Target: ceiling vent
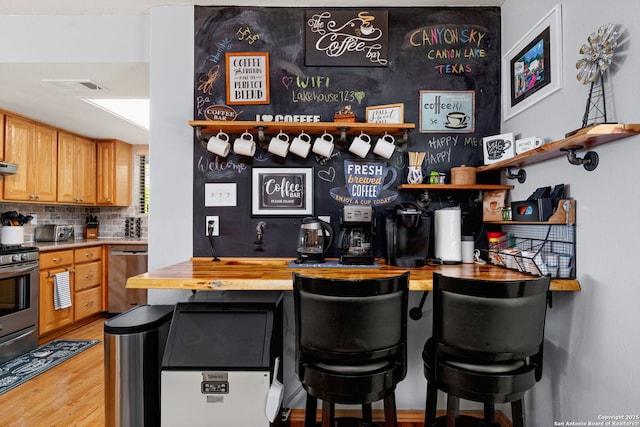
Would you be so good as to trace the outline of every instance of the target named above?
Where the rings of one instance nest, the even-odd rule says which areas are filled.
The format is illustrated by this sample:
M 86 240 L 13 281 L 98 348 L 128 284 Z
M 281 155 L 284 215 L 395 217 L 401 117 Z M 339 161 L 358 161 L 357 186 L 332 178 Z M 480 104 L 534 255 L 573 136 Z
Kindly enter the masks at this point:
M 67 91 L 82 93 L 93 93 L 105 91 L 106 89 L 105 87 L 94 81 L 89 79 L 42 79 L 41 81 L 46 83 L 50 83 L 54 85 Z

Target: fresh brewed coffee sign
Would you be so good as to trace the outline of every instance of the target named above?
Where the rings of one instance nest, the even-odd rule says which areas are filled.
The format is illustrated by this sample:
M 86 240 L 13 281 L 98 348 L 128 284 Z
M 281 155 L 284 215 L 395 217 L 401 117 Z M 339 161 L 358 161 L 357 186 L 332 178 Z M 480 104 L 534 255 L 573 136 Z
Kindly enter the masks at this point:
M 373 12 L 364 10 L 306 10 L 305 15 L 305 66 L 386 66 L 388 62 L 388 12 L 377 10 Z

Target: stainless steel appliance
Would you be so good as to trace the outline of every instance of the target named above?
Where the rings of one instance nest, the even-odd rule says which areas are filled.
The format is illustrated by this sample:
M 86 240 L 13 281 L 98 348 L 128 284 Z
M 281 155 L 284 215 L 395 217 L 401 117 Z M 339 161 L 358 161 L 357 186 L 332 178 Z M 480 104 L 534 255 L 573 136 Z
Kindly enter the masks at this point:
M 373 206 L 364 206 L 346 205 L 341 207 L 340 228 L 341 232 L 339 242 L 340 264 L 371 265 L 374 263 L 374 248 L 375 212 Z
M 395 207 L 395 210 L 386 210 L 385 215 L 386 258 L 387 264 L 407 268 L 418 268 L 426 265 L 429 246 L 431 223 L 431 217 L 421 210 L 415 204 L 409 203 L 404 203 Z
M 333 228 L 326 222 L 314 217 L 303 218 L 300 228 L 298 240 L 298 247 L 297 252 L 298 256 L 297 263 L 310 262 L 324 262 L 324 255 L 331 245 L 333 241 Z
M 121 313 L 139 305 L 143 305 L 147 303 L 147 289 L 126 289 L 126 282 L 128 278 L 148 271 L 148 258 L 147 245 L 130 244 L 124 245 L 109 245 L 108 272 L 108 312 L 113 313 Z
M 39 250 L 33 247 L 11 246 L 0 245 L 0 363 L 12 359 L 36 348 L 38 343 L 39 259 Z
M 70 241 L 74 240 L 74 228 L 72 225 L 48 224 L 47 225 L 39 226 L 35 227 L 35 241 L 42 242 L 49 242 Z

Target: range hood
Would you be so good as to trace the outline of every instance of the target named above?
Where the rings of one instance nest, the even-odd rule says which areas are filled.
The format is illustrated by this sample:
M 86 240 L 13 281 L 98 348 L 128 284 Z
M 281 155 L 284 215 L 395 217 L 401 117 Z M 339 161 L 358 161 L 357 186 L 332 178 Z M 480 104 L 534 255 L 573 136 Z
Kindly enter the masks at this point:
M 16 174 L 18 169 L 18 165 L 13 163 L 4 162 L 0 162 L 0 175 L 11 175 Z

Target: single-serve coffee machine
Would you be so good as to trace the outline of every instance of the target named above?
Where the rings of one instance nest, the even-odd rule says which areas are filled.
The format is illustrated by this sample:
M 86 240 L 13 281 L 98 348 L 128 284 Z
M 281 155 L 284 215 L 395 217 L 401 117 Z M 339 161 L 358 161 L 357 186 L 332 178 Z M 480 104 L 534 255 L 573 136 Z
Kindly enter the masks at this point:
M 367 206 L 346 205 L 341 207 L 340 226 L 340 264 L 374 265 L 374 247 L 375 213 L 373 207 Z
M 427 262 L 429 243 L 431 224 L 431 217 L 421 210 L 415 204 L 409 203 L 404 203 L 393 209 L 386 209 L 385 215 L 386 257 L 386 262 L 390 265 L 406 268 L 418 268 L 424 266 Z

